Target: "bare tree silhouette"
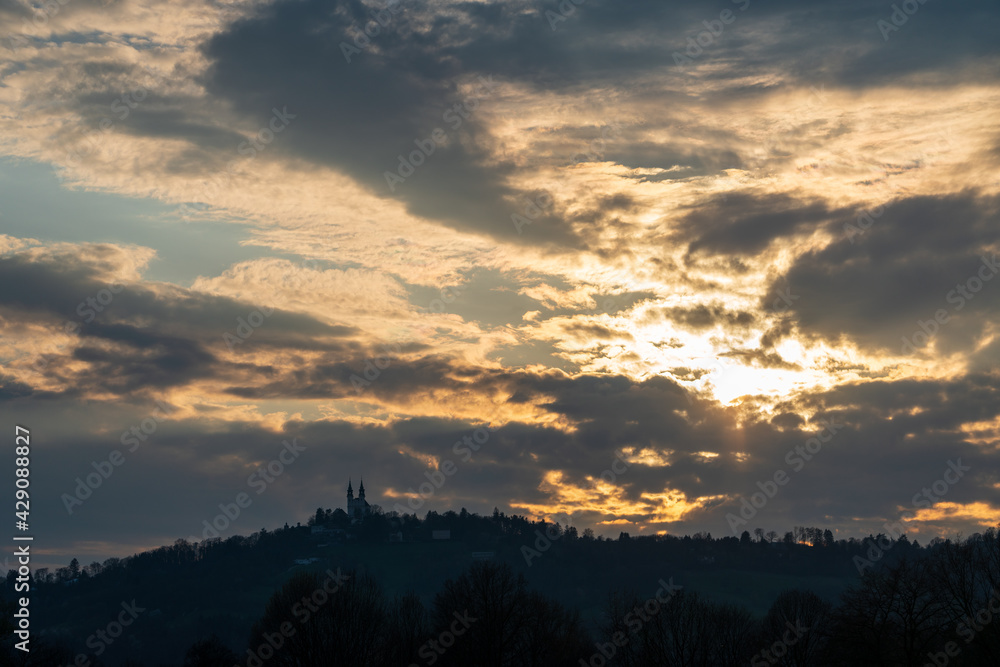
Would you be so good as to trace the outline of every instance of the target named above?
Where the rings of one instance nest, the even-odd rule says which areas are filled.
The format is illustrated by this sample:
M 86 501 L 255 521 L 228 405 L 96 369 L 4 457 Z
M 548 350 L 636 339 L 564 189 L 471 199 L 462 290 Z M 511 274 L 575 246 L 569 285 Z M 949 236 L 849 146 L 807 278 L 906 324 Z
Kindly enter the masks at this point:
M 770 608 L 762 623 L 762 644 L 765 651 L 776 642 L 780 641 L 784 644 L 783 655 L 779 656 L 774 652 L 769 655 L 778 659 L 773 664 L 783 667 L 810 667 L 818 664 L 827 644 L 828 623 L 831 605 L 809 591 L 792 590 L 780 594 Z
M 932 589 L 930 566 L 926 559 L 905 559 L 865 573 L 861 585 L 847 591 L 833 617 L 834 625 L 831 643 L 836 658 L 853 664 L 918 666 L 926 664 L 927 654 L 945 643 L 950 632 L 944 604 Z
M 577 615 L 566 610 L 560 605 L 528 590 L 524 575 L 516 575 L 508 564 L 487 563 L 476 563 L 458 579 L 448 581 L 434 602 L 434 626 L 443 633 L 454 626 L 457 615 L 471 620 L 468 627 L 443 654 L 440 664 L 473 667 L 502 667 L 546 665 L 576 665 L 580 658 L 591 651 Z

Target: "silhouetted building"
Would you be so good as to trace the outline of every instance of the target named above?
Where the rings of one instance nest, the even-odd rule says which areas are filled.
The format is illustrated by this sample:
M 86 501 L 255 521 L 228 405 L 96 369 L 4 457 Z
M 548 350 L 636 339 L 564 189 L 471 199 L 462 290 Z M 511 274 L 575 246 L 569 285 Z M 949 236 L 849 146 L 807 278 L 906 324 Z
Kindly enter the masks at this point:
M 358 498 L 355 499 L 351 481 L 349 480 L 349 484 L 347 492 L 347 513 L 352 522 L 360 521 L 370 513 L 371 506 L 365 499 L 365 491 L 362 478 L 359 488 Z

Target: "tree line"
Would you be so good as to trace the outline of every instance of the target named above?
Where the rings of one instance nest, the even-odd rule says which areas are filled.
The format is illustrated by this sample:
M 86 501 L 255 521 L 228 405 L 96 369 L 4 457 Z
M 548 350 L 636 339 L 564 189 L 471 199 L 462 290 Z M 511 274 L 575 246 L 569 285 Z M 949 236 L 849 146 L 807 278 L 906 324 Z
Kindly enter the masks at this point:
M 33 599 L 39 614 L 100 617 L 98 598 L 117 605 L 123 592 L 189 615 L 230 599 L 245 619 L 222 622 L 206 615 L 185 627 L 149 620 L 171 630 L 141 641 L 144 651 L 130 654 L 124 642 L 102 659 L 90 655 L 90 666 L 153 667 L 164 663 L 148 657 L 183 648 L 185 667 L 281 665 L 557 665 L 832 665 L 1000 665 L 1000 542 L 995 529 L 954 541 L 936 539 L 926 545 L 885 535 L 837 541 L 828 530 L 800 527 L 779 537 L 759 529 L 734 537 L 712 538 L 710 534 L 600 537 L 575 528 L 504 515 L 481 516 L 464 511 L 420 516 L 376 512 L 360 524 L 344 526 L 357 542 L 388 543 L 388 535 L 402 533 L 407 541 L 429 540 L 432 530 L 446 529 L 472 549 L 496 551 L 496 561 L 475 564 L 445 581 L 434 594 L 390 593 L 365 569 L 345 570 L 334 586 L 326 570 L 306 570 L 286 579 L 261 612 L 251 611 L 241 597 L 264 572 L 280 572 L 317 545 L 308 525 L 193 543 L 180 540 L 168 547 L 81 567 L 77 560 L 53 572 L 35 571 Z M 584 624 L 572 596 L 557 596 L 572 580 L 597 589 L 609 568 L 668 563 L 672 573 L 732 568 L 742 571 L 849 575 L 855 583 L 836 601 L 807 590 L 785 591 L 761 617 L 740 606 L 715 602 L 686 585 L 666 602 L 655 604 L 645 583 L 608 592 L 597 623 Z M 0 621 L 0 665 L 70 665 L 81 643 L 54 631 L 41 635 L 30 657 L 13 650 L 10 621 Z M 551 536 L 552 548 L 528 568 L 518 556 L 542 535 Z M 308 524 L 328 525 L 338 520 L 336 513 L 318 510 Z M 386 544 L 386 553 L 406 559 L 407 546 Z M 10 573 L 0 605 L 11 605 L 12 581 Z

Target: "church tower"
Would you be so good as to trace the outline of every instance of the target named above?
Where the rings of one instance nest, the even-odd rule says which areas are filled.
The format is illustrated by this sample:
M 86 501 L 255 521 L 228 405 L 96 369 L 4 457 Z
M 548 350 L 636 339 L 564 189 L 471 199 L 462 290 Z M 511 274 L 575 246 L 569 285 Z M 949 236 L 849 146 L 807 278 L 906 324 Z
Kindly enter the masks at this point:
M 359 488 L 359 496 L 355 499 L 351 480 L 349 477 L 349 484 L 347 492 L 347 513 L 352 522 L 361 521 L 370 511 L 370 506 L 365 497 L 365 491 L 362 478 Z

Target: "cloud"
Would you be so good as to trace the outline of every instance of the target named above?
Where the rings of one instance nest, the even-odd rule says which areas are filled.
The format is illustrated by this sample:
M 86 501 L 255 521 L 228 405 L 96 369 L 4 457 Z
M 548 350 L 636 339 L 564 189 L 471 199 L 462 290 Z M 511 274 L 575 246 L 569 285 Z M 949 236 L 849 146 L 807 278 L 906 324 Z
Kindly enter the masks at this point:
M 656 308 L 648 310 L 644 316 L 644 321 L 653 322 L 665 319 L 696 330 L 710 329 L 719 326 L 726 328 L 746 327 L 756 322 L 756 316 L 751 312 L 729 311 L 723 306 L 702 303 L 692 307 L 678 307 Z
M 685 217 L 679 226 L 678 236 L 691 238 L 688 250 L 691 255 L 700 251 L 716 254 L 757 255 L 772 242 L 820 225 L 828 220 L 834 214 L 821 202 L 804 203 L 796 201 L 792 196 L 782 193 L 756 195 L 748 192 L 728 194 L 725 199 L 702 203 Z
M 309 442 L 308 458 L 255 504 L 242 533 L 339 503 L 347 475 L 364 473 L 377 502 L 389 507 L 425 481 L 428 463 L 456 456 L 452 445 L 473 429 L 490 426 L 490 440 L 432 500 L 434 509 L 577 511 L 585 526 L 726 534 L 726 515 L 831 418 L 844 426 L 759 516 L 761 528 L 816 524 L 856 533 L 875 532 L 957 456 L 975 467 L 940 510 L 925 514 L 927 529 L 976 529 L 999 504 L 996 468 L 997 293 L 990 282 L 960 303 L 948 296 L 996 252 L 996 10 L 984 0 L 924 3 L 885 39 L 878 24 L 895 10 L 884 1 L 660 3 L 590 0 L 553 25 L 558 1 L 485 3 L 403 0 L 384 25 L 369 20 L 380 5 L 355 0 L 172 4 L 170 17 L 146 0 L 110 4 L 72 0 L 1 56 L 5 74 L 0 103 L 5 155 L 54 164 L 65 188 L 184 204 L 177 219 L 238 225 L 255 254 L 229 252 L 236 265 L 192 270 L 190 285 L 148 279 L 164 252 L 135 244 L 66 242 L 104 233 L 51 223 L 39 240 L 0 236 L 0 408 L 51 430 L 44 521 L 62 554 L 117 533 L 119 545 L 150 544 L 193 533 L 292 432 Z M 152 409 L 154 399 L 171 405 L 171 417 L 77 517 L 54 500 Z M 30 190 L 4 203 L 3 216 L 29 222 L 39 195 Z M 675 58 L 719 21 L 724 9 L 735 16 L 680 68 Z M 0 13 L 16 27 L 30 6 L 0 0 Z M 613 484 L 600 478 L 619 454 L 631 465 Z M 136 218 L 136 227 L 183 222 Z
M 471 21 L 463 30 L 483 26 L 482 10 L 456 6 L 449 17 L 420 14 L 420 7 L 408 7 L 393 18 L 391 29 L 381 32 L 374 46 L 347 62 L 339 44 L 352 42 L 351 25 L 369 20 L 366 6 L 360 3 L 277 3 L 263 8 L 259 14 L 234 24 L 228 32 L 213 37 L 204 48 L 212 63 L 204 81 L 210 93 L 230 100 L 246 113 L 268 113 L 273 106 L 296 115 L 281 143 L 298 155 L 347 172 L 373 192 L 403 197 L 411 213 L 456 227 L 516 241 L 517 234 L 509 216 L 521 207 L 522 194 L 505 184 L 511 167 L 490 156 L 491 135 L 480 107 L 488 108 L 503 93 L 504 79 L 492 80 L 488 70 L 458 67 L 447 52 L 463 48 L 453 24 Z M 536 239 L 573 239 L 566 226 L 547 215 Z M 400 154 L 405 160 L 421 151 L 417 141 L 429 147 L 411 161 L 419 164 L 400 168 Z M 441 142 L 430 139 L 436 128 L 445 134 Z M 385 172 L 394 173 L 402 182 L 387 182 Z M 295 78 L 284 75 L 288 67 L 300 73 Z
M 824 248 L 801 255 L 783 277 L 773 283 L 772 291 L 786 285 L 796 297 L 789 306 L 802 333 L 837 342 L 844 336 L 862 347 L 882 351 L 902 351 L 902 337 L 912 338 L 921 321 L 933 320 L 937 311 L 945 311 L 948 323 L 937 325 L 938 333 L 932 337 L 937 350 L 944 353 L 974 347 L 996 316 L 1000 292 L 978 278 L 984 255 L 990 256 L 998 249 L 992 227 L 997 214 L 997 199 L 969 192 L 945 196 L 918 196 L 901 198 L 888 204 L 866 232 L 858 234 L 858 220 L 845 217 L 830 223 L 829 228 L 836 239 Z M 959 289 L 973 278 L 981 290 L 964 297 Z
M 226 332 L 235 338 L 240 322 L 263 305 L 153 283 L 119 282 L 115 277 L 135 277 L 136 255 L 149 260 L 149 249 L 100 245 L 66 246 L 32 249 L 0 259 L 0 308 L 8 314 L 7 327 L 20 334 L 26 327 L 19 321 L 28 319 L 48 345 L 38 348 L 37 341 L 22 341 L 20 356 L 35 357 L 20 363 L 20 383 L 36 383 L 40 374 L 62 390 L 80 396 L 89 392 L 121 394 L 188 384 L 200 378 L 209 378 L 235 372 L 238 366 L 220 359 L 227 356 Z M 345 350 L 352 345 L 346 341 L 357 332 L 352 326 L 323 323 L 310 316 L 277 310 L 268 315 L 268 326 L 251 331 L 255 348 Z

